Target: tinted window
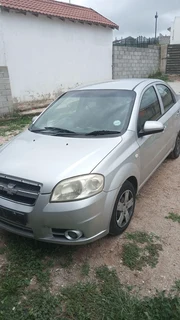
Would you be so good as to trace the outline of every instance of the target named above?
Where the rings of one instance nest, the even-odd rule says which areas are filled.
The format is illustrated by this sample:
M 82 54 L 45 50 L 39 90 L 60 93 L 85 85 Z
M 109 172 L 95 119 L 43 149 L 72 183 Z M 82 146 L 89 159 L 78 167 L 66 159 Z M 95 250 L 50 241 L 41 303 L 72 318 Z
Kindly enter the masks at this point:
M 155 121 L 160 118 L 161 114 L 161 111 L 159 101 L 156 93 L 154 88 L 152 87 L 150 87 L 150 88 L 146 90 L 142 98 L 141 104 L 140 107 L 138 123 L 138 131 L 140 131 L 143 127 L 146 121 Z
M 72 91 L 65 94 L 52 104 L 52 105 L 36 122 L 31 129 L 42 129 L 46 127 L 52 127 L 61 128 L 72 131 L 81 135 L 83 135 L 96 130 L 106 130 L 122 132 L 126 130 L 135 100 L 136 95 L 134 91 L 128 90 L 80 90 L 76 91 Z
M 171 92 L 168 87 L 167 87 L 163 85 L 157 85 L 157 88 L 161 96 L 163 103 L 165 111 L 166 111 L 171 108 L 174 104 L 174 99 Z

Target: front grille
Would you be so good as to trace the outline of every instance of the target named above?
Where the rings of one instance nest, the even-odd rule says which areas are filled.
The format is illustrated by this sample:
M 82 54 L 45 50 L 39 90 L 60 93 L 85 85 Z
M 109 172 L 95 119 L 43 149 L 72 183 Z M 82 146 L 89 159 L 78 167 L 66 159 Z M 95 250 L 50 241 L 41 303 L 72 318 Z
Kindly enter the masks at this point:
M 1 217 L 0 220 L 0 224 L 1 222 L 3 227 L 3 225 L 6 226 L 13 228 L 13 230 L 17 231 L 21 231 L 25 232 L 29 234 L 32 234 L 33 236 L 33 232 L 31 228 L 20 226 L 16 224 L 9 222 L 1 220 Z
M 2 225 L 10 227 L 16 230 L 24 231 L 28 233 L 33 233 L 32 229 L 26 226 L 28 222 L 27 215 L 26 213 L 23 213 L 0 207 L 0 222 Z
M 40 184 L 23 180 L 5 176 L 0 174 L 0 197 L 16 202 L 24 204 L 33 206 L 35 203 L 39 195 L 41 186 Z

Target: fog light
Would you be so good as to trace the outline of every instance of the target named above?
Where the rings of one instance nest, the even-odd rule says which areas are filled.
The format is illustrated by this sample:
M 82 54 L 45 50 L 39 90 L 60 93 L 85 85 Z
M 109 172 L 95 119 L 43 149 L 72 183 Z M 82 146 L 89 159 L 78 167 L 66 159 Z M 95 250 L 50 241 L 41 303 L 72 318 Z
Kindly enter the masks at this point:
M 71 240 L 77 240 L 82 237 L 83 233 L 81 231 L 75 230 L 67 230 L 65 233 L 65 235 L 66 239 Z

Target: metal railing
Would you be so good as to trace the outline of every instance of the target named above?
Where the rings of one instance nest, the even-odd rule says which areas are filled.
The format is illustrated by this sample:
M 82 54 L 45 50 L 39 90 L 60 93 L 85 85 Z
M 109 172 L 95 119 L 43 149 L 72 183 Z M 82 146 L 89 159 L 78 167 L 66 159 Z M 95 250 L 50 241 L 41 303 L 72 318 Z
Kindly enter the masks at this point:
M 129 37 L 127 38 L 122 39 L 118 40 L 115 40 L 113 43 L 114 46 L 122 46 L 137 47 L 141 47 L 146 48 L 150 46 L 157 45 L 159 44 L 159 39 L 149 38 L 144 37 L 140 37 L 136 38 Z

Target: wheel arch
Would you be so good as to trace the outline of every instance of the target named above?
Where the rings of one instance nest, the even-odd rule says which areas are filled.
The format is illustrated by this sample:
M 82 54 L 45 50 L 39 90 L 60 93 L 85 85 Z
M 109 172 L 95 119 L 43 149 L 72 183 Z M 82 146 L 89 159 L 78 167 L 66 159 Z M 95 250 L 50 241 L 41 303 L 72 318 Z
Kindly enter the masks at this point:
M 136 195 L 137 194 L 138 188 L 138 182 L 136 177 L 134 176 L 131 176 L 125 180 L 128 181 L 133 185 L 133 186 L 135 190 Z
M 130 163 L 126 163 L 117 170 L 119 171 L 113 172 L 113 178 L 112 180 L 112 175 L 107 176 L 107 181 L 105 187 L 105 191 L 117 190 L 117 194 L 118 194 L 122 186 L 127 180 L 132 183 L 137 193 L 139 185 L 140 179 L 140 172 L 138 164 L 136 163 L 128 162 Z

